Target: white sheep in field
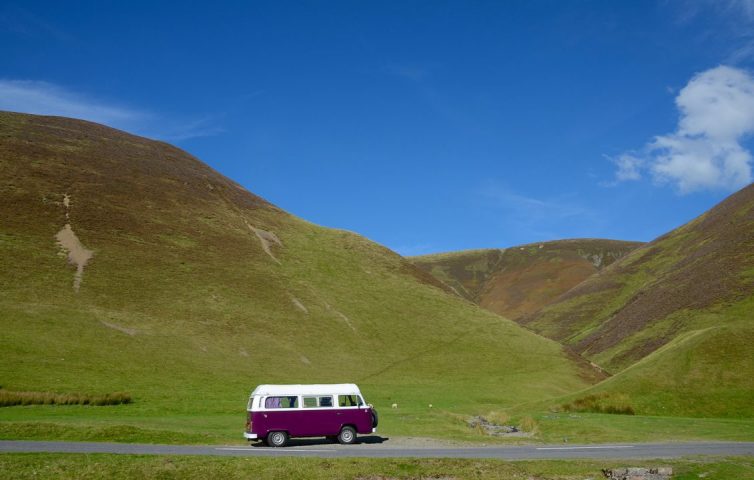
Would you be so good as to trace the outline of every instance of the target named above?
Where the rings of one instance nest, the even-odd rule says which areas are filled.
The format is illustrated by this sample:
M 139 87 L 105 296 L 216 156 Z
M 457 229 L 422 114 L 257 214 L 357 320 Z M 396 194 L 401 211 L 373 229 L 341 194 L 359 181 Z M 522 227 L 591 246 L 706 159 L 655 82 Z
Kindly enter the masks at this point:
M 397 403 L 393 403 L 391 406 L 391 408 L 396 409 L 398 408 L 398 404 Z

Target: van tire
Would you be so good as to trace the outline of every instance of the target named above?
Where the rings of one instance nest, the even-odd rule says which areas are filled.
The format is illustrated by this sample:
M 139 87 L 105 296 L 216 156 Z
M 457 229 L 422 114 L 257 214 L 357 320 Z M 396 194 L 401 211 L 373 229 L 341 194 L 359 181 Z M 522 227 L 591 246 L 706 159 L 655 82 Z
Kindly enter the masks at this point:
M 337 438 L 339 443 L 345 445 L 351 444 L 355 443 L 356 439 L 356 432 L 354 428 L 350 426 L 344 426 L 341 430 Z
M 273 431 L 268 434 L 266 439 L 266 443 L 271 447 L 283 447 L 287 445 L 289 438 L 287 432 L 283 431 Z

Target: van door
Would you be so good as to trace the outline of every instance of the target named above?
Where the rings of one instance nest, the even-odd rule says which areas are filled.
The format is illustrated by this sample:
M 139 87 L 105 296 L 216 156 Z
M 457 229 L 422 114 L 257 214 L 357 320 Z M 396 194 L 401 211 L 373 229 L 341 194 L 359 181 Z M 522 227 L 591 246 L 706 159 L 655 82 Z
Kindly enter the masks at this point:
M 302 430 L 306 431 L 305 436 L 324 436 L 337 435 L 340 430 L 340 424 L 337 410 L 334 406 L 334 395 L 308 395 L 302 397 L 303 412 Z

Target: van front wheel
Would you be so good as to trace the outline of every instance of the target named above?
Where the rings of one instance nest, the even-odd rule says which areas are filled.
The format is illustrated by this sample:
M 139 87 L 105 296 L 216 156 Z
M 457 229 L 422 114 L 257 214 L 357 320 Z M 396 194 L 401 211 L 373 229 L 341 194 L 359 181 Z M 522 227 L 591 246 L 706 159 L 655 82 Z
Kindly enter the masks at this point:
M 288 442 L 288 434 L 283 431 L 273 431 L 268 434 L 267 439 L 267 444 L 272 447 L 284 447 Z
M 354 428 L 350 426 L 344 426 L 341 430 L 337 438 L 340 444 L 351 444 L 355 443 L 356 439 L 356 432 Z

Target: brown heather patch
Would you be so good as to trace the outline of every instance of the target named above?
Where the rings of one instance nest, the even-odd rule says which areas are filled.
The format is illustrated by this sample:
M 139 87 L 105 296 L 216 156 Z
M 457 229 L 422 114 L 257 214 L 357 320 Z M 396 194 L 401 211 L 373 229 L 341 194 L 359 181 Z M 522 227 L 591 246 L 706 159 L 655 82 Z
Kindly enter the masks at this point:
M 416 265 L 433 274 L 474 302 L 489 310 L 511 319 L 521 322 L 529 315 L 556 300 L 594 274 L 601 271 L 642 243 L 595 239 L 574 239 L 523 245 L 504 249 L 491 249 L 422 256 L 411 259 Z

